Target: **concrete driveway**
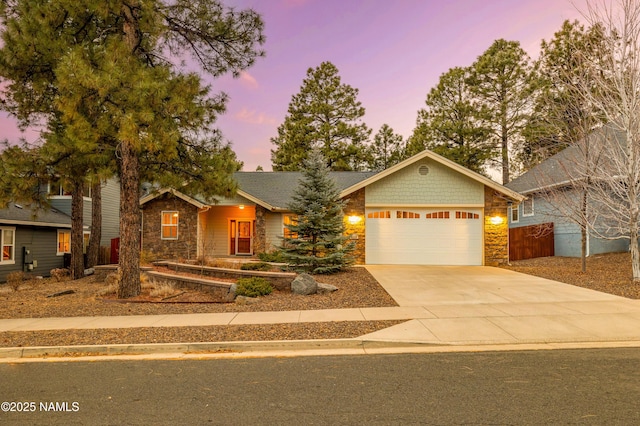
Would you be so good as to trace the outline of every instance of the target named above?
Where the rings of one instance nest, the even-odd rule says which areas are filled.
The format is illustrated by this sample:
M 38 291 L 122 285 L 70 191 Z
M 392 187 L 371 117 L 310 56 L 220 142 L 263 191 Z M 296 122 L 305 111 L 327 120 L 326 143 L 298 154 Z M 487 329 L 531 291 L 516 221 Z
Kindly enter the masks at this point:
M 363 340 L 447 344 L 516 344 L 527 343 L 640 341 L 640 301 L 611 295 L 558 282 L 498 268 L 475 266 L 434 266 L 373 265 L 365 266 L 401 307 L 413 316 L 414 320 L 363 336 Z
M 451 305 L 460 304 L 543 303 L 587 301 L 618 301 L 627 299 L 550 280 L 494 267 L 470 266 L 429 266 L 407 265 L 373 265 L 365 267 L 395 300 L 401 306 Z

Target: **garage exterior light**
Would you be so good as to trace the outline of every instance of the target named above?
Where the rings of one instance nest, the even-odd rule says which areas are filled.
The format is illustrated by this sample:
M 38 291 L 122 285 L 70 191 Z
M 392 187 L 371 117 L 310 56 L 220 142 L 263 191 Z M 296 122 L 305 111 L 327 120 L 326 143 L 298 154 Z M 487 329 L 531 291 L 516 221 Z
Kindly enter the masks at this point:
M 362 219 L 360 216 L 354 215 L 350 215 L 349 217 L 348 215 L 348 220 L 349 224 L 354 225 L 359 223 Z
M 495 225 L 499 225 L 503 223 L 504 221 L 504 219 L 500 216 L 494 216 L 490 218 L 490 220 L 491 224 Z

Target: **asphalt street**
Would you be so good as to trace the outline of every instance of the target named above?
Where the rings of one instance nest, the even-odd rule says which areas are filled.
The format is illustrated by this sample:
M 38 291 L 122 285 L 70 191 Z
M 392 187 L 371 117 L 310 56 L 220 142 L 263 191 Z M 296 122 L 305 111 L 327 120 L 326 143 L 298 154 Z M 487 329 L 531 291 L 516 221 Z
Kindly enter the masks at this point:
M 89 424 L 478 424 L 640 424 L 640 349 L 595 349 L 516 352 L 421 354 L 206 360 L 177 360 L 46 362 L 18 364 L 0 364 L 0 401 L 4 410 L 0 414 L 0 424 L 51 424 L 56 425 Z

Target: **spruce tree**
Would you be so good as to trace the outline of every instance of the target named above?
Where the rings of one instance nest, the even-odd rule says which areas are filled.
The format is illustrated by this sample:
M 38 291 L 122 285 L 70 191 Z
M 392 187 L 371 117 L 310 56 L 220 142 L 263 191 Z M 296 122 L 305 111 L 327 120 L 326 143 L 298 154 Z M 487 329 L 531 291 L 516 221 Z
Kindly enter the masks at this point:
M 336 272 L 354 262 L 349 253 L 354 249 L 355 245 L 351 242 L 347 243 L 348 237 L 344 235 L 344 216 L 343 209 L 345 202 L 340 199 L 339 192 L 334 180 L 329 176 L 329 169 L 326 165 L 326 161 L 319 150 L 313 150 L 303 164 L 302 175 L 299 185 L 294 194 L 293 201 L 287 206 L 297 217 L 292 224 L 286 225 L 292 237 L 284 237 L 281 249 L 286 262 L 294 269 L 311 273 L 329 273 Z

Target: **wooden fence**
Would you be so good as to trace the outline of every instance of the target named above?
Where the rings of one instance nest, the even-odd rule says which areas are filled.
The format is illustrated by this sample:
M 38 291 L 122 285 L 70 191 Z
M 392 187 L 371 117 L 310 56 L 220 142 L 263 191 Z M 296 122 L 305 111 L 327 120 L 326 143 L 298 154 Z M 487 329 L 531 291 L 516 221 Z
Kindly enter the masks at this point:
M 536 225 L 514 228 L 509 229 L 509 260 L 514 261 L 539 257 L 554 256 L 554 230 L 553 223 L 545 223 L 540 225 Z

